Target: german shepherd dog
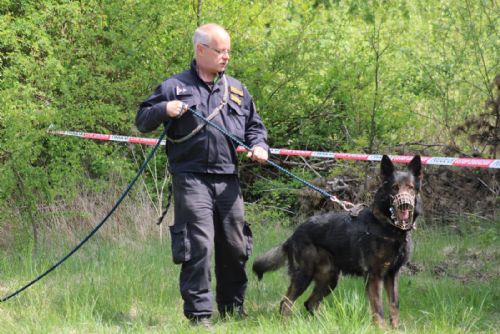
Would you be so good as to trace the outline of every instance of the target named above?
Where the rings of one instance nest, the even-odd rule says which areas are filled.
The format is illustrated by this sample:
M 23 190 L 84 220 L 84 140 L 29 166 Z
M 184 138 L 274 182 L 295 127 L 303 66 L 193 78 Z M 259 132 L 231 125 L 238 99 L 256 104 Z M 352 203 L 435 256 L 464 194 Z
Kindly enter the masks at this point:
M 260 280 L 266 272 L 276 270 L 288 262 L 290 284 L 287 292 L 280 304 L 280 313 L 285 319 L 290 313 L 294 302 L 307 288 L 311 282 L 316 282 L 311 296 L 303 304 L 311 314 L 317 309 L 322 299 L 335 289 L 340 273 L 366 277 L 366 289 L 374 321 L 380 328 L 384 326 L 382 290 L 384 284 L 389 300 L 391 325 L 396 328 L 399 324 L 399 305 L 398 286 L 399 270 L 407 263 L 412 249 L 411 232 L 415 227 L 415 220 L 421 211 L 420 189 L 422 176 L 420 155 L 415 156 L 409 164 L 407 171 L 396 171 L 392 162 L 388 156 L 384 155 L 381 161 L 381 175 L 382 183 L 374 196 L 374 200 L 370 207 L 362 210 L 356 217 L 346 213 L 328 213 L 311 217 L 297 228 L 292 235 L 282 244 L 270 250 L 255 260 L 253 270 Z

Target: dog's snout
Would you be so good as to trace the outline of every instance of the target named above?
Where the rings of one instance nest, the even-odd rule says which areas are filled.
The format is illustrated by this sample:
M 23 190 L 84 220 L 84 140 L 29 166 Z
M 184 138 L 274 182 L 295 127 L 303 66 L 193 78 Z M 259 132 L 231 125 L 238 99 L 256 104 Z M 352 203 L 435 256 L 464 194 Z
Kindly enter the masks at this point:
M 396 194 L 393 198 L 393 207 L 400 210 L 414 210 L 415 195 L 412 194 L 408 192 L 403 192 Z
M 391 217 L 394 221 L 394 225 L 403 230 L 407 230 L 413 228 L 413 217 L 415 206 L 415 194 L 408 192 L 401 192 L 392 197 L 392 206 L 391 211 L 392 213 Z

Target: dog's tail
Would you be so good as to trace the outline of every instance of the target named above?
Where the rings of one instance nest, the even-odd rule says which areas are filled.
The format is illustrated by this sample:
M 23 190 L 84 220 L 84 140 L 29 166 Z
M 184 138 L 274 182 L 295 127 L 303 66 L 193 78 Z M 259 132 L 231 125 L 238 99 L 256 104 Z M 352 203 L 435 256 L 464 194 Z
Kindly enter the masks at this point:
M 271 249 L 264 254 L 260 256 L 254 261 L 252 269 L 257 276 L 260 281 L 262 278 L 264 273 L 277 270 L 285 264 L 287 259 L 287 254 L 284 249 L 282 244 Z

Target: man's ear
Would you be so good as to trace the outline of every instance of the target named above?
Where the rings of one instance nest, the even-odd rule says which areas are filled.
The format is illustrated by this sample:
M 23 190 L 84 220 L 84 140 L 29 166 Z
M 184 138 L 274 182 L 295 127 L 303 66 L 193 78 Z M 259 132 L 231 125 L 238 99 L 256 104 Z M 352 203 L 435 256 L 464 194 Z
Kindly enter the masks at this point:
M 196 47 L 195 50 L 197 51 L 195 51 L 196 55 L 201 54 L 204 52 L 203 47 L 204 46 L 200 43 L 199 43 L 195 45 L 197 46 Z

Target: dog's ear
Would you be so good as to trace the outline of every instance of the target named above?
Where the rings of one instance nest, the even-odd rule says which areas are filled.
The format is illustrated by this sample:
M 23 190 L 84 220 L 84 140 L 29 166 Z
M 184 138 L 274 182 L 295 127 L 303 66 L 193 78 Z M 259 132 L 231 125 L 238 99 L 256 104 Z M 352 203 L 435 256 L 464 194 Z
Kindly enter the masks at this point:
M 412 173 L 417 179 L 421 179 L 422 175 L 421 170 L 421 159 L 420 155 L 416 155 L 410 162 L 408 166 L 408 170 L 412 172 Z
M 394 166 L 392 162 L 388 156 L 387 155 L 383 155 L 381 162 L 381 174 L 384 179 L 386 179 L 390 177 L 394 172 Z

